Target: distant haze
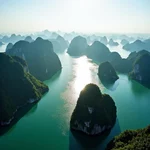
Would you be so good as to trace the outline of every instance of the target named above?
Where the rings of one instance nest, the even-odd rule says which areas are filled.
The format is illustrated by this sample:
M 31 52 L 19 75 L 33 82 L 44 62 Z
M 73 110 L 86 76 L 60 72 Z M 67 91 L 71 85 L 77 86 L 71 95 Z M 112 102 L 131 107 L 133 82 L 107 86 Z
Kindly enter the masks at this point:
M 0 32 L 3 33 L 13 32 L 17 33 L 22 32 L 33 32 L 42 30 L 47 29 L 51 31 L 55 31 L 59 30 L 67 32 L 73 31 L 80 32 L 90 33 L 94 32 L 111 33 L 150 33 L 150 0 L 0 0 Z

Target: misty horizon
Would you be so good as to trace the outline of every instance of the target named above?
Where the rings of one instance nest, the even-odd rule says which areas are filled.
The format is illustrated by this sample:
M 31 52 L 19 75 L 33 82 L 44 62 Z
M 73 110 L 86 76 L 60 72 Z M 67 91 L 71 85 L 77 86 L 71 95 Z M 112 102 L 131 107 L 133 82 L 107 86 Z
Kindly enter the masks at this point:
M 88 1 L 80 0 L 75 1 L 71 0 L 45 0 L 44 2 L 40 0 L 31 0 L 33 1 L 25 0 L 19 1 L 11 0 L 5 1 L 1 0 L 0 11 L 0 19 L 1 21 L 0 32 L 5 33 L 31 33 L 41 31 L 47 29 L 51 31 L 57 31 L 70 32 L 74 31 L 80 33 L 127 33 L 125 34 L 132 33 L 150 33 L 150 27 L 149 29 L 150 24 L 149 17 L 150 11 L 149 9 L 150 1 L 146 0 L 142 1 L 129 1 L 121 0 L 123 1 L 115 0 L 92 0 L 86 0 Z

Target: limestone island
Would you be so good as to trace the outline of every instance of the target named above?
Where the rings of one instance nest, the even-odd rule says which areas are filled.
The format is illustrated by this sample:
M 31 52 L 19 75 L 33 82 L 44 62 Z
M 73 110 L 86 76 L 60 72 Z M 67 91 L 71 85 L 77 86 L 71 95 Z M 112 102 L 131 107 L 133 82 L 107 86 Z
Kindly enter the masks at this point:
M 94 136 L 95 135 L 99 135 L 102 133 L 111 129 L 115 123 L 116 119 L 116 108 L 115 104 L 113 100 L 110 96 L 106 94 L 102 94 L 98 86 L 94 84 L 91 83 L 91 84 L 86 85 L 84 89 L 80 92 L 79 98 L 78 98 L 76 106 L 72 114 L 70 122 L 70 128 L 73 130 L 80 131 L 88 135 Z
M 86 53 L 87 57 L 88 57 L 96 61 L 101 62 L 109 60 L 108 59 L 108 57 L 110 53 L 110 51 L 107 46 L 106 46 L 102 43 L 98 41 L 95 41 L 92 45 L 87 48 Z
M 3 53 L 0 53 L 0 102 L 0 129 L 2 125 L 3 126 L 9 125 L 16 116 L 16 113 L 17 115 L 19 109 L 22 109 L 25 105 L 29 105 L 40 100 L 43 94 L 45 94 L 48 90 L 48 86 L 45 85 L 45 84 L 38 80 L 28 72 L 27 65 L 25 61 L 19 57 L 13 56 L 12 57 Z
M 101 37 L 100 42 L 104 44 L 105 45 L 109 44 L 108 43 L 107 37 L 105 36 L 103 37 Z
M 112 65 L 108 62 L 104 62 L 100 64 L 98 70 L 98 75 L 101 81 L 103 81 L 107 83 L 114 83 L 118 78 L 119 80 L 119 78 L 115 70 Z
M 124 49 L 131 52 L 138 51 L 136 52 L 143 50 L 143 49 L 146 50 L 150 51 L 150 41 L 149 43 L 146 39 L 146 41 L 137 40 L 132 43 L 129 43 L 123 46 L 123 50 Z
M 43 39 L 39 37 L 35 41 L 30 43 L 26 41 L 20 41 L 14 44 L 12 48 L 7 50 L 6 53 L 7 54 L 13 56 L 17 56 L 25 60 L 28 66 L 29 72 L 38 79 L 43 81 L 48 79 L 51 77 L 62 68 L 61 65 L 61 63 L 58 56 L 57 55 L 53 50 L 53 46 L 51 42 L 47 40 L 43 40 Z
M 62 36 L 58 35 L 59 36 L 55 39 L 51 39 L 48 41 L 51 41 L 53 46 L 54 52 L 59 53 L 61 53 L 65 51 L 68 47 L 68 41 L 65 40 Z
M 121 43 L 123 46 L 130 43 L 129 42 L 129 41 L 125 39 L 123 39 L 122 38 Z
M 118 46 L 119 45 L 118 42 L 114 42 L 113 39 L 110 39 L 108 43 L 110 46 Z
M 149 88 L 150 88 L 150 68 L 149 70 L 150 62 L 150 53 L 143 53 L 145 54 L 138 56 L 140 57 L 137 57 L 133 64 L 133 69 L 131 73 L 130 71 L 130 77 L 143 85 Z
M 31 36 L 27 36 L 24 40 L 30 43 L 34 41 Z
M 68 49 L 67 53 L 72 56 L 80 56 L 85 55 L 86 51 L 86 49 L 88 46 L 86 39 L 87 38 L 85 38 L 81 36 L 78 36 L 74 38 L 71 42 Z

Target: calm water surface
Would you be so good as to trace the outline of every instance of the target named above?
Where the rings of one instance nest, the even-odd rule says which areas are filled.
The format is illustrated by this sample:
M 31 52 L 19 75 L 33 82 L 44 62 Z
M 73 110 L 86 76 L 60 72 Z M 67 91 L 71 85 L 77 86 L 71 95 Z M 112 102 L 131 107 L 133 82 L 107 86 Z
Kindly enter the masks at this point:
M 59 54 L 59 57 L 62 63 L 63 69 L 59 72 L 51 79 L 45 82 L 49 87 L 49 91 L 24 117 L 5 134 L 0 137 L 0 150 L 34 150 L 64 150 L 71 149 L 69 150 L 85 149 L 81 142 L 75 138 L 69 130 L 69 122 L 71 114 L 76 104 L 77 99 L 82 88 L 87 84 L 92 82 L 97 84 L 100 88 L 103 93 L 110 94 L 113 98 L 116 104 L 117 108 L 117 120 L 115 125 L 111 132 L 104 141 L 100 142 L 95 149 L 99 150 L 103 150 L 106 144 L 110 141 L 112 137 L 127 129 L 133 129 L 142 128 L 150 124 L 150 108 L 150 91 L 146 88 L 134 81 L 130 81 L 126 75 L 119 74 L 119 79 L 112 87 L 108 87 L 103 85 L 98 78 L 97 74 L 97 70 L 98 66 L 84 56 L 79 58 L 71 58 L 68 54 L 64 53 L 65 54 Z M 89 137 L 89 143 L 92 141 Z

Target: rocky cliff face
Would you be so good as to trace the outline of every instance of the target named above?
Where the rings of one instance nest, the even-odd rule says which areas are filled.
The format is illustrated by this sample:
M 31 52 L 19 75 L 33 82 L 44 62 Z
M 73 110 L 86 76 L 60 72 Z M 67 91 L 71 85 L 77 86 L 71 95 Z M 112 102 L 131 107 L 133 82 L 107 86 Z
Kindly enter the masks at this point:
M 119 77 L 117 75 L 115 70 L 109 62 L 103 62 L 105 63 L 101 63 L 99 66 L 98 71 L 98 75 L 101 81 L 103 81 L 107 83 L 114 83 Z
M 102 94 L 100 90 L 96 85 L 92 84 L 88 84 L 81 92 L 77 102 L 77 104 L 72 114 L 70 122 L 70 128 L 74 130 L 80 131 L 88 135 L 98 135 L 112 128 L 115 122 L 116 118 L 116 108 L 115 104 L 113 100 L 109 95 L 103 94 Z
M 42 96 L 42 95 L 48 91 L 48 87 L 40 81 L 27 72 L 25 68 L 27 67 L 25 61 L 20 58 L 15 57 L 11 57 L 5 54 L 1 53 L 0 54 L 0 102 L 0 126 L 2 126 L 10 124 L 13 119 L 14 119 L 15 115 L 18 111 L 18 109 L 22 108 L 25 105 L 38 101 Z
M 17 56 L 25 60 L 27 63 L 29 70 L 30 73 L 40 80 L 46 80 L 48 79 L 61 69 L 61 63 L 57 55 L 53 50 L 53 47 L 51 42 L 47 40 L 43 40 L 42 38 L 37 38 L 34 42 L 30 43 L 25 41 L 20 41 L 14 44 L 14 46 L 10 49 L 6 51 L 6 54 L 8 54 L 12 56 Z
M 146 54 L 141 55 L 138 57 L 136 59 L 133 65 L 133 69 L 131 73 L 130 72 L 130 77 L 135 80 L 147 87 L 150 88 L 150 75 L 149 77 L 150 71 L 149 67 L 150 65 L 150 54 L 148 53 L 144 53 Z
M 63 37 L 59 35 L 56 39 L 60 44 L 61 46 L 61 51 L 65 51 L 68 47 L 69 44 L 68 41 L 66 41 Z

